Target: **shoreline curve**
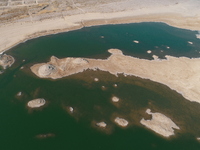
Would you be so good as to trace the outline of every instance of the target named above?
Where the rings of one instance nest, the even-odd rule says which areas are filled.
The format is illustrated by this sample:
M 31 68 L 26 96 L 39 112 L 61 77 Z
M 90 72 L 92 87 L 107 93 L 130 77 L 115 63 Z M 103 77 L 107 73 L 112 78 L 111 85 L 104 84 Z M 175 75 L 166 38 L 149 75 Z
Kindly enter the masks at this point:
M 87 11 L 78 13 L 76 12 L 67 15 L 63 15 L 59 17 L 51 17 L 47 19 L 38 20 L 34 21 L 30 21 L 28 18 L 24 19 L 26 21 L 17 20 L 13 22 L 8 22 L 4 24 L 0 24 L 0 52 L 6 51 L 18 44 L 28 40 L 42 36 L 75 30 L 85 27 L 100 25 L 115 24 L 139 23 L 142 22 L 162 22 L 175 27 L 192 30 L 200 30 L 200 9 L 197 9 L 197 7 L 200 3 L 198 1 L 194 1 L 194 4 L 188 2 L 170 3 L 169 5 L 165 5 L 161 2 L 156 6 L 150 6 L 141 4 L 136 7 L 132 1 L 122 1 L 118 0 L 124 9 L 122 10 L 115 6 L 116 2 L 112 2 L 106 3 L 103 10 L 102 5 L 104 4 L 99 4 L 100 10 L 93 10 L 90 6 L 89 8 L 85 7 L 83 8 Z M 110 10 L 107 13 L 104 9 L 106 9 Z M 194 9 L 190 9 L 196 5 L 197 5 Z M 134 8 L 130 8 L 133 4 Z

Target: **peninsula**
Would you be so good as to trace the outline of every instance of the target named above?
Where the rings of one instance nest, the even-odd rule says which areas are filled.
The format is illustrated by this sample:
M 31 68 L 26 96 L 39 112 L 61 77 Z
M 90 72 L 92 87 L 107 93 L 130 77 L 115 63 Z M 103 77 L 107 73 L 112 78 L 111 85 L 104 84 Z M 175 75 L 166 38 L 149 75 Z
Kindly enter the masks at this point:
M 100 69 L 98 70 L 106 71 L 114 75 L 123 74 L 140 77 L 145 79 L 149 79 L 153 81 L 161 83 L 166 85 L 172 89 L 183 95 L 186 99 L 200 103 L 200 94 L 199 90 L 200 86 L 199 82 L 200 80 L 200 58 L 195 58 L 191 59 L 186 57 L 181 57 L 179 58 L 170 56 L 166 56 L 165 55 L 166 59 L 161 60 L 154 56 L 154 60 L 149 60 L 136 58 L 129 56 L 124 55 L 121 50 L 115 49 L 108 50 L 111 54 L 111 56 L 105 60 L 99 59 L 77 58 L 67 58 L 59 59 L 52 55 L 50 62 L 46 63 L 35 64 L 31 68 L 32 72 L 41 78 L 49 78 L 56 79 L 64 77 L 84 71 L 88 69 L 95 70 Z

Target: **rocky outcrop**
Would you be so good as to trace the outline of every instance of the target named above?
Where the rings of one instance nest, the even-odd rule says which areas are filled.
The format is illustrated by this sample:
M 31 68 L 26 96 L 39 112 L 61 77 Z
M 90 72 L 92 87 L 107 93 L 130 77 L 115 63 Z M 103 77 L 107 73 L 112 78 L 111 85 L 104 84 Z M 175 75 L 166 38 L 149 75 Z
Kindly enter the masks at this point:
M 42 77 L 46 77 L 51 75 L 57 71 L 55 70 L 57 70 L 55 66 L 51 64 L 47 64 L 40 66 L 38 70 L 38 74 Z
M 5 69 L 11 66 L 15 61 L 15 60 L 12 56 L 4 54 L 1 54 L 0 57 L 0 66 L 1 66 Z

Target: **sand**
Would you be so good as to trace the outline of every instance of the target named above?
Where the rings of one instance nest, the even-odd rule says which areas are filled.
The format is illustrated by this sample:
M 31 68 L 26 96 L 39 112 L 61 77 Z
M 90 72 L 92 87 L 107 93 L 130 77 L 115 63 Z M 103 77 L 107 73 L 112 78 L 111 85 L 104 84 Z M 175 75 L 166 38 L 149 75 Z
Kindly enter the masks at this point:
M 74 111 L 73 107 L 69 107 L 69 110 L 72 114 Z
M 98 69 L 103 71 L 107 71 L 112 74 L 116 75 L 120 74 L 137 76 L 145 79 L 149 79 L 153 81 L 161 83 L 167 86 L 181 94 L 188 100 L 200 103 L 200 91 L 198 90 L 200 87 L 199 81 L 200 73 L 200 58 L 195 58 L 191 59 L 186 57 L 178 57 L 180 58 L 170 56 L 166 56 L 167 59 L 157 59 L 156 56 L 154 60 L 149 60 L 136 58 L 129 56 L 124 55 L 121 50 L 115 49 L 108 50 L 111 54 L 111 56 L 104 60 L 102 59 L 94 59 L 80 58 L 78 59 L 84 60 L 78 64 L 74 64 L 73 61 L 78 58 L 66 58 L 59 59 L 52 55 L 50 62 L 46 63 L 54 65 L 57 69 L 57 71 L 49 75 L 45 76 L 39 74 L 38 71 L 41 66 L 45 65 L 45 63 L 40 64 L 36 64 L 31 67 L 32 72 L 41 78 L 49 78 L 56 79 L 82 72 L 88 69 L 94 70 Z
M 119 98 L 115 96 L 113 96 L 112 99 L 113 102 L 119 102 Z
M 108 125 L 104 122 L 99 122 L 95 124 L 98 125 L 96 126 L 103 128 L 104 128 Z
M 147 113 L 150 115 L 152 115 L 152 119 L 150 120 L 145 120 L 144 118 L 140 121 L 141 123 L 142 124 L 148 128 L 165 137 L 168 137 L 174 135 L 174 129 L 180 130 L 178 129 L 180 129 L 171 119 L 160 113 L 152 113 L 150 109 L 147 109 L 146 112 Z
M 148 55 L 149 54 L 153 52 L 150 50 L 147 51 Z
M 0 52 L 7 50 L 17 44 L 29 39 L 44 35 L 78 29 L 87 26 L 107 24 L 133 23 L 140 22 L 164 22 L 168 24 L 176 27 L 194 30 L 200 30 L 200 1 L 196 0 L 192 0 L 192 2 L 185 0 L 174 0 L 176 1 L 168 0 L 170 1 L 158 0 L 149 1 L 143 0 L 139 1 L 133 0 L 118 0 L 112 1 L 108 0 L 104 2 L 83 1 L 72 6 L 70 4 L 70 9 L 62 12 L 63 8 L 69 8 L 67 7 L 59 8 L 58 12 L 54 10 L 49 11 L 45 10 L 41 12 L 35 12 L 34 15 L 29 12 L 25 15 L 23 14 L 17 18 L 12 17 L 4 20 L 0 25 Z M 7 6 L 1 11 L 7 13 L 6 10 L 12 8 Z M 20 5 L 19 7 L 15 7 L 15 9 L 23 9 Z M 32 7 L 27 7 L 24 11 L 31 8 Z
M 122 127 L 127 127 L 129 123 L 128 121 L 122 118 L 118 117 L 116 117 L 115 120 L 114 120 L 116 124 Z
M 27 103 L 27 106 L 31 108 L 37 108 L 42 106 L 45 105 L 46 101 L 42 98 L 40 98 L 32 100 Z
M 97 82 L 100 80 L 98 78 L 94 78 L 94 81 Z

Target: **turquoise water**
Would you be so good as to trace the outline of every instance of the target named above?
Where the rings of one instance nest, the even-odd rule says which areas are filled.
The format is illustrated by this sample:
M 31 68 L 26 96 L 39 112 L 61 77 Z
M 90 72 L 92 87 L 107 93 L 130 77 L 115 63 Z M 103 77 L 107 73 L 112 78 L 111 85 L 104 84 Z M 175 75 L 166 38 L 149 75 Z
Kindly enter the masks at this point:
M 165 86 L 154 82 L 136 77 L 124 77 L 122 74 L 116 77 L 106 72 L 98 71 L 88 71 L 60 79 L 56 80 L 44 79 L 40 79 L 33 74 L 28 67 L 39 62 L 46 62 L 53 55 L 59 58 L 72 57 L 107 58 L 110 54 L 106 51 L 110 48 L 117 48 L 122 50 L 124 54 L 147 59 L 152 59 L 152 55 L 157 55 L 163 59 L 165 55 L 195 57 L 199 57 L 200 45 L 200 40 L 195 37 L 196 32 L 171 27 L 165 24 L 159 23 L 138 23 L 136 24 L 112 25 L 89 27 L 74 31 L 42 37 L 30 40 L 20 44 L 5 53 L 16 57 L 16 63 L 10 68 L 5 71 L 0 77 L 0 141 L 1 139 L 0 149 L 5 150 L 38 150 L 43 149 L 56 150 L 73 149 L 71 150 L 84 149 L 95 149 L 100 150 L 105 149 L 166 150 L 170 149 L 175 150 L 196 150 L 200 149 L 200 143 L 196 141 L 196 137 L 200 137 L 200 131 L 199 127 L 200 123 L 200 105 L 185 99 L 179 94 Z M 176 135 L 169 139 L 166 139 L 143 127 L 139 122 L 143 117 L 150 118 L 145 112 L 148 107 L 154 112 L 159 112 L 164 114 L 171 118 L 182 130 L 176 131 Z M 47 106 L 38 109 L 32 110 L 26 107 L 27 102 L 32 99 L 41 97 L 47 100 Z M 113 121 L 116 116 L 120 116 L 128 120 L 129 124 L 128 128 L 123 129 L 115 125 Z M 108 129 L 104 130 L 98 128 L 93 124 L 100 121 L 105 121 L 108 125 Z M 118 104 L 112 103 L 111 98 L 113 95 L 117 96 L 121 99 Z M 74 113 L 70 114 L 68 110 L 70 106 L 74 108 Z M 95 77 L 99 78 L 100 82 L 94 82 Z M 152 54 L 147 54 L 146 50 L 151 50 Z M 139 44 L 134 43 L 133 40 L 139 40 Z M 21 91 L 23 96 L 16 96 Z M 112 85 L 118 84 L 117 89 Z M 194 42 L 192 46 L 188 41 Z M 24 69 L 20 69 L 23 65 Z M 105 85 L 105 89 L 101 88 Z

